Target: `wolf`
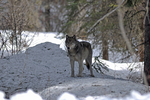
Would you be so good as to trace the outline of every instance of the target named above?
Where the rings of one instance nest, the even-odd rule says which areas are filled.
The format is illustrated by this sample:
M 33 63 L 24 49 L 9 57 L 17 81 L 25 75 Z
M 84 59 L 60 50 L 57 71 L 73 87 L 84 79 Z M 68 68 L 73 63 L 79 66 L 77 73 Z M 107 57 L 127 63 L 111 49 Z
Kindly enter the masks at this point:
M 92 77 L 94 77 L 92 68 L 91 63 L 92 65 L 92 51 L 91 44 L 85 41 L 80 42 L 77 40 L 75 35 L 71 36 L 73 37 L 66 35 L 66 37 L 65 44 L 67 49 L 68 55 L 70 59 L 71 71 L 71 77 L 74 77 L 74 62 L 77 61 L 79 65 L 79 72 L 77 76 L 80 77 L 82 77 L 83 67 L 83 60 L 85 60 L 87 68 L 89 69 Z

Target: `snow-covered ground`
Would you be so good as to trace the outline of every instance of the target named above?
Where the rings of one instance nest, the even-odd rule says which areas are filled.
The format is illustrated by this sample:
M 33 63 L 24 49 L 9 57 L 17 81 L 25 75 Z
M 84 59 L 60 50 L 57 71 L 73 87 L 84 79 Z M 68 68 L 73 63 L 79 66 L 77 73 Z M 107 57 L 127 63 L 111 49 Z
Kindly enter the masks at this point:
M 83 77 L 70 77 L 70 66 L 69 59 L 65 51 L 61 49 L 64 43 L 63 40 L 57 39 L 55 38 L 56 34 L 54 33 L 39 33 L 39 35 L 35 37 L 32 43 L 30 48 L 27 49 L 25 53 L 7 57 L 0 59 L 0 91 L 5 92 L 7 98 L 12 95 L 16 93 L 25 91 L 29 89 L 39 93 L 41 97 L 45 100 L 56 100 L 62 93 L 67 92 L 74 94 L 78 98 L 82 100 L 88 96 L 93 96 L 94 100 L 98 100 L 102 96 L 106 96 L 110 98 L 117 98 L 124 97 L 130 94 L 130 93 L 133 90 L 137 91 L 142 94 L 146 94 L 149 88 L 141 83 L 141 74 L 143 66 L 143 63 L 114 63 L 100 59 L 101 61 L 109 66 L 109 72 L 104 71 L 105 74 L 98 73 L 94 70 L 95 77 L 90 77 L 90 72 L 84 66 Z M 79 73 L 78 72 L 78 65 L 79 64 L 75 63 L 75 74 Z M 132 66 L 129 68 L 127 67 Z

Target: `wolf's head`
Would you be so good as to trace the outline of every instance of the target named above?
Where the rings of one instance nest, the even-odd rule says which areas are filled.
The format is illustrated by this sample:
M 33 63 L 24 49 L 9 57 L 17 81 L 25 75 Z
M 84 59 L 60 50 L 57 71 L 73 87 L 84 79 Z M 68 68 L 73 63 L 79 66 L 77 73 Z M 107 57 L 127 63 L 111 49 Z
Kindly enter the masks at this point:
M 77 42 L 76 37 L 75 35 L 71 36 L 73 37 L 66 35 L 66 39 L 65 44 L 68 50 L 74 49 L 76 45 Z

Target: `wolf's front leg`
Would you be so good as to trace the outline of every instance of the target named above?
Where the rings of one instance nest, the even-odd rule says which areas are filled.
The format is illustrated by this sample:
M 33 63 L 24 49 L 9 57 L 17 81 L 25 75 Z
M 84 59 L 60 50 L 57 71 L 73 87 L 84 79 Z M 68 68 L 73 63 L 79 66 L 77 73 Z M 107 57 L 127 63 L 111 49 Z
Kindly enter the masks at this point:
M 79 61 L 78 64 L 79 62 L 79 74 L 76 76 L 81 77 L 82 77 L 83 67 L 83 61 Z
M 72 59 L 70 59 L 71 69 L 71 77 L 74 77 L 74 60 Z

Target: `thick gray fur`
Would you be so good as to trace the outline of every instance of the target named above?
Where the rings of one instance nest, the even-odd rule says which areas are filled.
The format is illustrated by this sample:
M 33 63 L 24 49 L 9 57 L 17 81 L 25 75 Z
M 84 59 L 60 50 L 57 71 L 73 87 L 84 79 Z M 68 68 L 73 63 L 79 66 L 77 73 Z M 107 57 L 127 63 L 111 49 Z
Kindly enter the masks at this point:
M 83 67 L 83 60 L 87 61 L 86 62 L 86 65 L 87 67 L 90 71 L 92 77 L 94 77 L 91 64 L 92 64 L 92 51 L 91 44 L 87 42 L 83 41 L 81 42 L 77 41 L 76 37 L 75 35 L 71 37 L 67 35 L 66 34 L 66 39 L 65 44 L 67 48 L 69 59 L 70 57 L 71 71 L 71 77 L 74 77 L 74 63 L 76 60 L 79 64 L 79 74 L 76 76 L 81 77 L 82 77 Z

